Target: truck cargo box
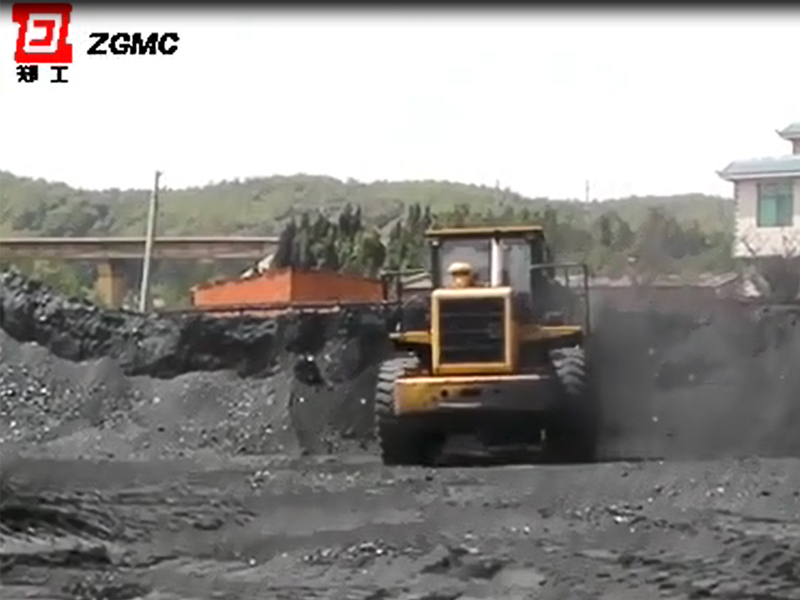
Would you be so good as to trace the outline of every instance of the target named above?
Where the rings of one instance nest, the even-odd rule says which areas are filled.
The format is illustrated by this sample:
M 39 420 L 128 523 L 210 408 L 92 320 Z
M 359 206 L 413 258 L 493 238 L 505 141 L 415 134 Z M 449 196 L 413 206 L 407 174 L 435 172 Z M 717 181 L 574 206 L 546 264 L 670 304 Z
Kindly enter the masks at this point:
M 230 279 L 200 284 L 192 289 L 194 307 L 200 309 L 216 309 L 226 307 L 240 307 L 250 305 L 332 304 L 380 302 L 383 298 L 383 285 L 380 280 L 327 271 L 301 270 L 288 268 L 271 270 L 249 278 Z

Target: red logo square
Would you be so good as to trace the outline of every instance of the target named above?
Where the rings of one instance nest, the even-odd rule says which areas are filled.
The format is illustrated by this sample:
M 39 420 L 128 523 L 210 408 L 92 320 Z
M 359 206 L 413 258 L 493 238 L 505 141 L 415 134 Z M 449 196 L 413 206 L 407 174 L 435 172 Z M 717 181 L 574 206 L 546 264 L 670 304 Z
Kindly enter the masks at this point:
M 67 64 L 72 62 L 72 45 L 67 43 L 70 17 L 72 9 L 72 5 L 68 3 L 18 3 L 13 5 L 12 12 L 12 20 L 20 25 L 15 55 L 15 62 L 25 64 L 50 64 L 54 63 Z

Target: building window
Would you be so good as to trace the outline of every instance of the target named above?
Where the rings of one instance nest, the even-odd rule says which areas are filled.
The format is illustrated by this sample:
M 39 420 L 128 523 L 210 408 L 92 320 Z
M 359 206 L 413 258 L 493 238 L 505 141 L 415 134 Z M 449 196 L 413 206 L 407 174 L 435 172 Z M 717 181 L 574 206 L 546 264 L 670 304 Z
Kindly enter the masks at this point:
M 762 227 L 788 227 L 793 225 L 794 202 L 792 181 L 782 181 L 778 182 L 758 182 L 757 226 Z

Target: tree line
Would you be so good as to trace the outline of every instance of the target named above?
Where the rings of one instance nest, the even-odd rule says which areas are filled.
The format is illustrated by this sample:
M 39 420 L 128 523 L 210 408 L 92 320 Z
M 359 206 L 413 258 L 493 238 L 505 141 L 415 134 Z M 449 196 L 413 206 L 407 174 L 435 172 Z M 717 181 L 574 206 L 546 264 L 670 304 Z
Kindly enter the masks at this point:
M 467 205 L 459 205 L 454 210 L 435 214 L 426 206 L 411 204 L 402 219 L 398 219 L 383 231 L 364 222 L 360 208 L 347 204 L 336 219 L 330 219 L 321 214 L 312 217 L 307 213 L 289 223 L 282 231 L 272 265 L 276 267 L 294 267 L 306 269 L 329 269 L 375 277 L 382 269 L 412 269 L 424 267 L 426 254 L 424 232 L 431 227 L 481 226 L 526 224 L 539 224 L 543 226 L 550 245 L 559 260 L 587 262 L 595 275 L 619 276 L 635 264 L 638 273 L 646 278 L 664 274 L 719 272 L 733 268 L 730 253 L 731 236 L 721 232 L 705 232 L 697 221 L 683 224 L 659 207 L 650 207 L 641 226 L 634 228 L 614 210 L 603 213 L 586 227 L 576 223 L 551 206 L 539 211 L 526 209 L 518 210 L 509 207 L 499 213 L 489 210 L 475 212 Z

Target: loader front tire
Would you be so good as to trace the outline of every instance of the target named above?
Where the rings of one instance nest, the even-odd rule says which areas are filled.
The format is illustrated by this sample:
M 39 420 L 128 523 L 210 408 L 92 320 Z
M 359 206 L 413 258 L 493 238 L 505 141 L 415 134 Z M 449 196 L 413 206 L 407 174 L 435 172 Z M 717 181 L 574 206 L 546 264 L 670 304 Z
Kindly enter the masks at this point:
M 395 411 L 394 400 L 395 386 L 398 379 L 410 370 L 416 368 L 420 362 L 414 356 L 391 358 L 383 362 L 379 369 L 375 398 L 375 419 L 376 435 L 382 460 L 385 465 L 426 465 L 429 461 L 429 444 L 419 427 L 405 418 L 398 416 Z
M 587 367 L 584 349 L 578 346 L 554 349 L 550 353 L 550 359 L 560 394 L 559 407 L 547 436 L 553 458 L 559 461 L 574 463 L 595 462 L 598 456 L 599 438 L 601 414 L 597 394 Z

